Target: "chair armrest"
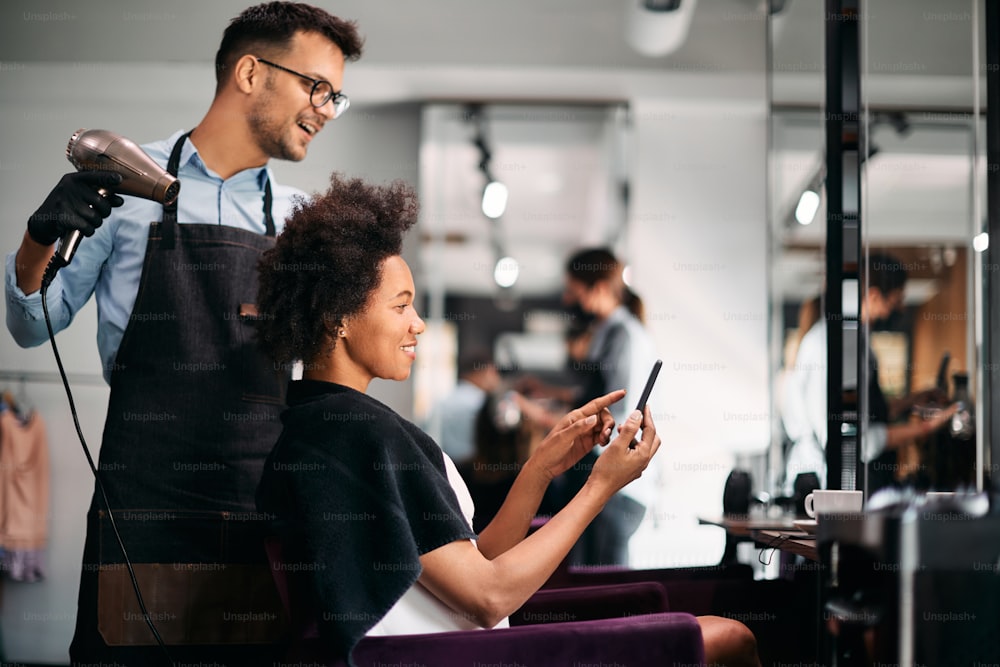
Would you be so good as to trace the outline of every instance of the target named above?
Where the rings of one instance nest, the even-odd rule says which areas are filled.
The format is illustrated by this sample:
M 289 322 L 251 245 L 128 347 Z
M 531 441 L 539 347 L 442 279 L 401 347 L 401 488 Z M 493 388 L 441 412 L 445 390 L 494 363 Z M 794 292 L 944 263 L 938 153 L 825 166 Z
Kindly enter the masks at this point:
M 515 626 L 533 624 L 602 619 L 669 612 L 665 586 L 655 581 L 630 583 L 546 589 L 538 591 L 519 609 L 510 616 L 510 625 Z

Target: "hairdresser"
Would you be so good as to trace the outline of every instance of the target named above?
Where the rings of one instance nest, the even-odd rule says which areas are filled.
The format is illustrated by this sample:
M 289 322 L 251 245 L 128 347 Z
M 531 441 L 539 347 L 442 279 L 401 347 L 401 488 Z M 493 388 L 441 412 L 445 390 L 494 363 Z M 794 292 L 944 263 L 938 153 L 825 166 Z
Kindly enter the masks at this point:
M 20 346 L 36 346 L 48 341 L 40 294 L 41 277 L 59 238 L 75 229 L 85 236 L 72 262 L 58 273 L 46 293 L 54 330 L 64 329 L 93 294 L 98 305 L 98 348 L 111 392 L 99 462 L 101 478 L 131 560 L 135 562 L 145 601 L 174 661 L 242 665 L 268 659 L 259 646 L 240 654 L 238 644 L 264 640 L 270 629 L 254 629 L 244 611 L 227 604 L 225 585 L 235 592 L 249 586 L 228 563 L 259 546 L 239 530 L 240 519 L 255 514 L 254 493 L 266 456 L 279 433 L 288 369 L 276 367 L 257 352 L 253 337 L 258 259 L 280 233 L 300 191 L 274 182 L 267 163 L 271 158 L 302 161 L 314 136 L 349 107 L 342 89 L 344 64 L 361 56 L 362 41 L 354 25 L 308 4 L 271 2 L 246 9 L 228 24 L 216 56 L 216 90 L 210 108 L 196 127 L 143 147 L 146 153 L 183 183 L 178 202 L 172 206 L 112 194 L 121 177 L 106 171 L 65 174 L 30 219 L 20 248 L 6 259 L 7 326 Z M 70 651 L 73 664 L 162 665 L 151 632 L 140 617 L 97 489 L 89 510 L 75 635 Z M 215 606 L 204 604 L 204 581 L 213 580 Z M 156 563 L 194 563 L 192 568 L 160 566 Z M 220 579 L 200 575 L 218 570 Z
M 584 359 L 573 363 L 574 370 L 581 376 L 584 389 L 580 404 L 616 389 L 627 389 L 627 397 L 610 408 L 616 423 L 621 424 L 640 396 L 648 375 L 657 357 L 653 343 L 642 322 L 642 303 L 623 281 L 624 265 L 606 248 L 588 248 L 576 252 L 565 264 L 564 303 L 592 318 L 588 348 Z M 569 562 L 573 565 L 629 565 L 629 542 L 654 500 L 656 474 L 653 468 L 618 492 L 586 530 L 570 553 Z M 567 472 L 567 493 L 572 493 L 583 484 L 599 452 L 595 451 Z M 655 391 L 649 403 L 655 415 L 659 391 Z

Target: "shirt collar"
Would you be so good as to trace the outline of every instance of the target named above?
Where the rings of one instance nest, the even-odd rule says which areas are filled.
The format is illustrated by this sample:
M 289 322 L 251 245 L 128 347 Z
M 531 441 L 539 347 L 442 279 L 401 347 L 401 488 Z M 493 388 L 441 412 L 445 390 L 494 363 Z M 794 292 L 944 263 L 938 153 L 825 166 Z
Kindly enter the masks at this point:
M 178 169 L 179 170 L 189 165 L 204 174 L 220 180 L 220 177 L 205 164 L 192 141 L 186 140 L 182 149 Z M 271 169 L 266 165 L 262 167 L 247 169 L 239 172 L 230 177 L 229 181 L 241 181 L 246 180 L 255 182 L 258 188 L 262 189 L 271 177 Z M 184 132 L 183 130 L 175 133 L 167 142 L 172 146 Z

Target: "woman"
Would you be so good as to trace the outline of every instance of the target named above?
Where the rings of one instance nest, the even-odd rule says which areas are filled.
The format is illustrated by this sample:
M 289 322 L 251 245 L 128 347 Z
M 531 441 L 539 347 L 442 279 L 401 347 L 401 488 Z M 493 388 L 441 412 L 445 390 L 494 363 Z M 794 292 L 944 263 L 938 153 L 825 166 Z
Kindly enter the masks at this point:
M 414 308 L 415 289 L 409 268 L 400 255 L 404 232 L 416 221 L 417 205 L 412 191 L 402 184 L 378 187 L 333 176 L 330 190 L 297 208 L 274 247 L 260 263 L 259 336 L 263 348 L 279 363 L 302 360 L 304 379 L 291 383 L 281 436 L 268 461 L 258 491 L 259 510 L 274 515 L 287 550 L 313 574 L 322 635 L 345 657 L 363 636 L 499 627 L 546 581 L 588 523 L 619 488 L 639 476 L 661 443 L 649 414 L 632 413 L 614 438 L 609 406 L 624 397 L 624 391 L 611 392 L 566 415 L 527 460 L 494 520 L 477 535 L 471 530 L 472 507 L 467 489 L 448 456 L 423 432 L 365 392 L 373 378 L 402 381 L 409 377 L 424 324 Z M 558 515 L 529 537 L 525 535 L 548 483 L 596 445 L 607 446 L 585 487 Z M 733 656 L 757 663 L 753 636 L 742 624 L 722 618 L 702 620 L 709 660 Z M 642 424 L 642 439 L 632 442 Z
M 592 319 L 589 344 L 584 360 L 576 366 L 585 379 L 582 400 L 586 401 L 620 387 L 626 388 L 630 396 L 638 397 L 657 356 L 652 340 L 642 325 L 643 307 L 641 300 L 624 284 L 622 263 L 606 248 L 590 248 L 578 251 L 566 262 L 564 300 L 570 308 L 580 310 Z M 629 565 L 628 543 L 653 500 L 654 484 L 650 483 L 653 470 L 645 478 L 629 485 L 613 497 L 598 517 L 589 526 L 571 554 L 570 559 L 574 565 Z M 569 473 L 565 486 L 572 494 L 586 482 L 586 474 L 600 452 L 593 452 Z M 626 416 L 627 404 L 620 402 L 610 407 L 614 419 L 620 423 Z M 655 392 L 651 404 L 656 405 Z

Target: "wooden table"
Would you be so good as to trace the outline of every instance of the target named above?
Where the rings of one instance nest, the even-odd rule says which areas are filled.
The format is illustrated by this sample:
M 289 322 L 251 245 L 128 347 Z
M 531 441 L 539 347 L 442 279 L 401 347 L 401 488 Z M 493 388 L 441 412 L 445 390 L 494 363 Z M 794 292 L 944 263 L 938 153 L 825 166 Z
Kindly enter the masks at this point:
M 818 563 L 819 558 L 816 546 L 815 534 L 811 534 L 796 530 L 780 530 L 766 529 L 753 531 L 753 538 L 762 548 L 775 549 L 792 553 Z
M 739 542 L 751 540 L 755 540 L 755 533 L 765 530 L 788 531 L 794 531 L 794 516 L 784 515 L 777 517 L 761 517 L 753 516 L 733 515 L 731 516 L 707 517 L 698 517 L 699 524 L 717 526 L 726 530 L 726 540 L 725 549 L 720 564 L 730 564 L 736 562 L 737 558 L 736 547 Z

